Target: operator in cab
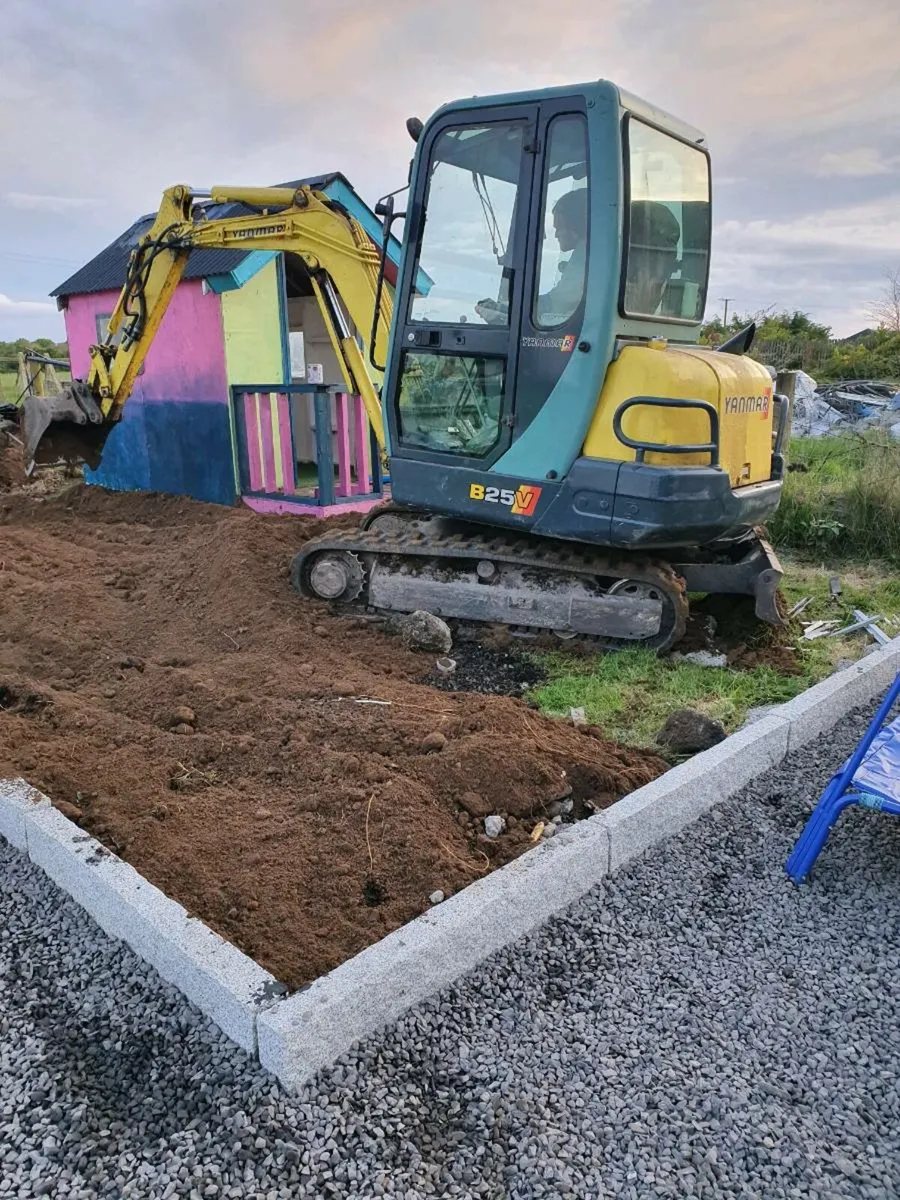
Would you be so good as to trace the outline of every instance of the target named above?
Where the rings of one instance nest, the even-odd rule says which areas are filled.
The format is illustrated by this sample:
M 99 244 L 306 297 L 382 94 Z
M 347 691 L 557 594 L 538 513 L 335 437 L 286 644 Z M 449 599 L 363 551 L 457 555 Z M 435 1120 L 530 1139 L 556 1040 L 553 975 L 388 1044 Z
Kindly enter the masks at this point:
M 587 189 L 581 188 L 562 194 L 553 206 L 553 225 L 560 252 L 557 266 L 559 277 L 551 289 L 538 297 L 536 315 L 542 326 L 549 327 L 561 324 L 570 318 L 577 310 L 583 297 L 587 259 Z M 487 299 L 476 304 L 475 311 L 489 324 L 505 324 L 508 319 L 508 306 L 505 302 Z

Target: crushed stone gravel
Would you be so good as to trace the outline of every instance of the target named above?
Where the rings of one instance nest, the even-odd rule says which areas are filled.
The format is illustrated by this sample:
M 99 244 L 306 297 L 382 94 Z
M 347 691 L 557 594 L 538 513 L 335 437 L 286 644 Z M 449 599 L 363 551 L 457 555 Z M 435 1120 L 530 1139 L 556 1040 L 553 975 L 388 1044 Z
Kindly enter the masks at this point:
M 863 731 L 866 716 L 857 714 L 680 835 L 606 882 L 565 914 L 351 1053 L 298 1096 L 289 1096 L 123 946 L 109 940 L 34 867 L 0 841 L 0 1197 L 136 1198 L 451 1197 L 576 1200 L 586 1197 L 764 1197 L 768 1200 L 887 1200 L 900 1194 L 900 821 L 854 810 L 840 819 L 810 883 L 798 891 L 783 876 L 784 859 L 824 781 Z

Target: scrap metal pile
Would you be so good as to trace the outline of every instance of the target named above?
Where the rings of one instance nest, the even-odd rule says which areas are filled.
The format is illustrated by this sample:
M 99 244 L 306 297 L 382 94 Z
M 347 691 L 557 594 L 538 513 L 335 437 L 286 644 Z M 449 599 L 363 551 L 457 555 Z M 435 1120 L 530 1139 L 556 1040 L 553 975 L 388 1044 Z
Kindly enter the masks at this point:
M 900 390 L 893 384 L 883 381 L 861 380 L 841 381 L 818 385 L 815 380 L 801 370 L 797 375 L 796 388 L 793 408 L 792 431 L 795 435 L 817 437 L 827 436 L 833 432 L 860 431 L 870 428 L 882 429 L 900 441 Z

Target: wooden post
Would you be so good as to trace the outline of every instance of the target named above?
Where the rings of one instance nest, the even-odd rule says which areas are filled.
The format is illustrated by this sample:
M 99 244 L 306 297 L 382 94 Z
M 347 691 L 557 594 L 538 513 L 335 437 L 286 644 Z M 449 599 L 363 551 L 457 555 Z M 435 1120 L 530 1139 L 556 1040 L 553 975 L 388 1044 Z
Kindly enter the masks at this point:
M 17 381 L 16 386 L 17 398 L 22 399 L 31 394 L 31 389 L 30 380 L 26 366 L 24 354 L 20 352 L 17 357 Z
M 336 430 L 338 461 L 338 480 L 337 495 L 344 497 L 348 497 L 352 495 L 350 439 L 350 426 L 348 410 L 349 397 L 346 393 L 340 392 L 335 395 L 336 413 Z
M 369 466 L 370 427 L 362 398 L 358 394 L 350 398 L 353 406 L 355 453 L 355 462 L 357 478 L 356 491 L 357 495 L 367 495 L 371 493 L 369 478 L 370 471 Z
M 793 409 L 795 397 L 797 377 L 797 372 L 792 370 L 784 370 L 777 374 L 775 382 L 775 392 L 788 397 L 790 407 L 783 440 L 784 454 L 790 440 Z
M 315 427 L 315 439 L 318 481 L 318 498 L 320 506 L 329 507 L 334 501 L 333 455 L 331 421 L 331 395 L 327 389 L 316 390 L 314 397 Z

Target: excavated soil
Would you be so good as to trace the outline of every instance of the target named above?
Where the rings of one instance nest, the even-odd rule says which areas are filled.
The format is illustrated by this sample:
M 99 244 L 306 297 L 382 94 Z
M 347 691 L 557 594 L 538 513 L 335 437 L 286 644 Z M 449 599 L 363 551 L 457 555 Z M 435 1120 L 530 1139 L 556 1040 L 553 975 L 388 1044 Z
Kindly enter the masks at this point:
M 82 826 L 293 989 L 315 978 L 425 910 L 436 889 L 448 895 L 528 849 L 533 825 L 556 799 L 571 797 L 578 817 L 587 798 L 603 806 L 664 771 L 661 758 L 610 743 L 598 733 L 550 721 L 511 696 L 437 690 L 425 682 L 434 668 L 433 656 L 416 655 L 366 620 L 336 615 L 291 591 L 287 571 L 294 551 L 324 526 L 315 520 L 270 517 L 168 497 L 109 493 L 75 484 L 53 498 L 10 493 L 0 497 L 0 777 L 22 774 Z M 495 842 L 485 838 L 481 819 L 492 812 L 508 816 L 508 828 Z
M 747 672 L 758 666 L 767 666 L 783 675 L 798 675 L 803 673 L 803 665 L 793 641 L 796 632 L 788 621 L 777 627 L 766 625 L 755 616 L 754 598 L 747 596 L 710 595 L 692 602 L 686 632 L 674 649 L 681 654 L 699 650 L 726 654 L 729 667 Z M 783 616 L 786 608 L 780 592 L 777 603 Z
M 18 447 L 5 444 L 4 434 L 0 433 L 0 493 L 20 487 L 26 483 L 26 475 L 21 453 Z

